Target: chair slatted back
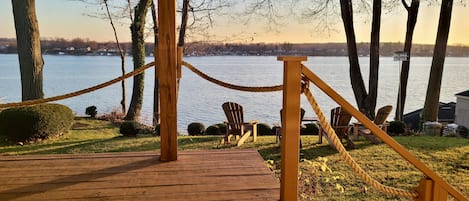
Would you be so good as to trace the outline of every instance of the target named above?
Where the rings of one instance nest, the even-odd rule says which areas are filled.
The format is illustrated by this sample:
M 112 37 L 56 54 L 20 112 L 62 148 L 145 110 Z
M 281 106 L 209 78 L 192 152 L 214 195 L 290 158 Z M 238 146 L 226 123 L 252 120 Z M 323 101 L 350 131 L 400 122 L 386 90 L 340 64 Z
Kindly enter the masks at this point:
M 300 108 L 300 125 L 303 120 L 305 115 L 305 110 L 302 108 Z M 281 108 L 280 113 L 281 122 L 283 122 L 283 108 L 282 110 Z
M 348 135 L 349 123 L 351 119 L 351 115 L 349 114 L 344 110 L 340 107 L 336 107 L 331 110 L 331 120 L 330 118 L 331 125 L 335 131 L 337 135 L 342 136 Z
M 388 105 L 381 107 L 377 112 L 376 116 L 374 120 L 374 122 L 376 125 L 380 125 L 384 124 L 391 112 L 393 108 L 391 105 Z
M 234 132 L 241 132 L 241 128 L 244 122 L 243 111 L 243 107 L 240 105 L 236 103 L 232 102 L 225 102 L 222 106 L 223 109 L 229 123 L 230 129 Z

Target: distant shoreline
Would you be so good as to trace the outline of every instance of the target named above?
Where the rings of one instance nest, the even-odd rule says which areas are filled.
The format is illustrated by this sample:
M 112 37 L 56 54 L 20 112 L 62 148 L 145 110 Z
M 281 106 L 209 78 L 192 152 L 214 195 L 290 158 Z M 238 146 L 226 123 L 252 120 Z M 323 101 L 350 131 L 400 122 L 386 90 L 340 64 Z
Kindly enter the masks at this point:
M 241 56 L 254 57 L 258 56 L 260 57 L 271 56 L 273 57 L 282 55 L 283 54 L 275 55 L 245 55 L 225 54 L 222 54 L 218 55 L 184 55 L 184 57 L 209 57 L 230 56 L 237 56 L 235 57 Z M 87 54 L 76 55 L 70 54 L 41 54 L 44 56 L 78 56 L 76 57 L 85 56 L 94 56 L 113 57 L 117 57 L 120 55 L 107 55 Z M 347 55 L 302 55 L 300 56 L 317 57 L 347 57 Z M 462 58 L 469 57 L 469 55 L 461 55 L 463 56 L 455 55 L 457 56 L 451 55 L 447 55 L 446 57 L 458 58 Z M 431 55 L 425 56 L 415 56 L 414 54 L 413 58 L 428 58 L 433 56 Z M 18 53 L 0 53 L 0 55 L 15 55 Z M 380 55 L 380 57 L 388 58 L 394 56 L 390 55 Z M 369 55 L 359 55 L 360 58 L 369 57 Z M 146 57 L 153 57 L 153 55 L 146 55 Z M 126 57 L 131 57 L 131 55 L 126 54 Z M 296 54 L 299 55 L 301 54 Z
M 190 42 L 184 46 L 184 56 L 267 56 L 290 55 L 323 56 L 347 56 L 347 43 L 290 43 L 286 42 L 282 43 L 221 43 L 199 42 Z M 41 40 L 41 47 L 43 55 L 50 55 L 101 56 L 116 56 L 120 53 L 116 48 L 114 42 L 98 42 L 79 39 L 69 40 Z M 399 42 L 395 43 L 389 42 L 380 44 L 379 52 L 382 57 L 390 57 L 397 51 L 402 51 L 404 44 Z M 413 44 L 411 55 L 415 57 L 429 57 L 433 56 L 434 45 L 426 44 Z M 447 57 L 469 57 L 469 46 L 463 45 L 447 45 Z M 16 47 L 16 40 L 12 39 L 0 38 L 0 54 L 8 53 L 9 54 L 17 52 Z M 357 43 L 357 54 L 362 57 L 370 54 L 370 43 Z M 131 55 L 132 50 L 130 42 L 120 43 L 127 55 Z M 153 53 L 153 43 L 145 43 L 146 56 L 151 56 Z

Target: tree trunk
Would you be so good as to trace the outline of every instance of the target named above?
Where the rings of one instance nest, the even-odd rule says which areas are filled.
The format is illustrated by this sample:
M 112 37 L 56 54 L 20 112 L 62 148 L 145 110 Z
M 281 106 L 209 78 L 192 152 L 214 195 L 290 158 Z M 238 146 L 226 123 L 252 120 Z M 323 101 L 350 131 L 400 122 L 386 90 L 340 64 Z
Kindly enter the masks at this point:
M 35 8 L 35 0 L 12 0 L 13 13 L 14 17 L 16 33 L 18 54 L 19 59 L 21 76 L 22 96 L 22 101 L 44 98 L 43 87 L 43 66 L 44 64 L 40 47 L 40 43 L 39 28 Z
M 447 42 L 450 28 L 453 0 L 443 0 L 441 6 L 439 22 L 436 41 L 432 62 L 429 81 L 427 89 L 426 97 L 424 107 L 422 114 L 422 119 L 425 121 L 437 121 L 439 106 L 439 100 L 441 84 L 445 58 L 446 54 Z
M 185 37 L 187 26 L 188 17 L 188 13 L 190 6 L 190 0 L 183 0 L 183 3 L 181 13 L 182 11 L 181 18 L 181 22 L 179 32 L 179 36 L 177 44 L 178 48 L 178 56 L 177 54 L 178 59 L 178 63 L 177 71 L 183 70 L 181 68 L 181 66 L 182 65 L 179 61 L 183 61 L 181 60 L 183 59 L 178 57 L 184 57 L 183 56 L 185 41 Z M 180 80 L 181 77 L 177 76 L 177 94 L 179 94 Z M 178 72 L 178 75 L 181 75 L 182 72 Z
M 110 11 L 109 9 L 108 0 L 103 0 L 102 3 L 104 3 L 106 10 L 107 15 L 110 22 L 111 26 L 112 27 L 116 43 L 116 45 L 119 51 L 121 62 L 121 67 L 122 77 L 125 73 L 125 52 L 121 46 L 119 41 L 117 31 L 113 22 L 112 16 Z M 125 80 L 122 80 L 121 82 L 122 96 L 121 103 L 120 101 L 121 106 L 122 114 L 125 115 L 126 109 L 126 95 Z
M 152 2 L 151 0 L 140 0 L 135 8 L 133 21 L 130 27 L 132 36 L 132 54 L 133 58 L 134 70 L 135 70 L 145 65 L 145 43 L 144 38 L 145 24 L 145 20 L 148 9 Z M 141 74 L 137 75 L 133 78 L 133 87 L 132 96 L 129 108 L 125 120 L 133 120 L 135 121 L 139 119 L 141 112 L 142 104 L 143 100 L 144 80 L 144 73 L 142 72 Z
M 126 111 L 126 93 L 125 80 L 122 80 L 121 83 L 122 94 L 120 95 L 122 96 L 120 104 L 121 104 L 121 106 L 122 114 L 124 115 Z M 122 76 L 125 75 L 125 51 L 121 49 L 120 52 L 121 66 L 121 70 Z
M 404 108 L 405 108 L 407 84 L 408 80 L 411 55 L 412 43 L 414 31 L 417 20 L 418 13 L 420 0 L 412 0 L 411 4 L 409 7 L 405 1 L 406 0 L 401 0 L 408 14 L 407 21 L 407 27 L 404 48 L 404 52 L 406 52 L 408 56 L 407 60 L 403 61 L 402 64 L 400 78 L 400 82 L 398 94 L 398 98 L 396 106 L 396 110 L 395 121 L 402 121 Z
M 377 98 L 379 73 L 379 62 L 380 54 L 379 56 L 380 34 L 381 4 L 381 0 L 373 0 L 373 10 L 371 38 L 370 49 L 370 60 L 369 83 L 369 93 L 367 97 L 366 102 L 367 113 L 365 113 L 370 119 L 374 119 L 375 115 L 375 111 Z
M 178 47 L 183 47 L 185 43 L 185 35 L 187 26 L 188 14 L 190 0 L 183 0 L 182 15 L 181 20 L 181 24 L 179 34 L 178 43 Z
M 368 116 L 370 112 L 367 112 L 366 101 L 367 93 L 365 87 L 360 69 L 358 58 L 358 53 L 357 49 L 353 23 L 353 17 L 352 0 L 340 0 L 341 8 L 341 15 L 343 22 L 347 41 L 348 57 L 350 65 L 350 76 L 352 88 L 354 92 L 355 97 L 359 110 Z
M 153 127 L 155 127 L 160 124 L 160 120 L 159 93 L 159 80 L 156 73 L 157 73 L 157 66 L 155 66 L 154 70 L 155 70 L 154 91 L 153 113 Z M 158 30 L 157 17 L 155 5 L 153 1 L 152 0 L 151 10 L 153 23 L 154 39 L 154 51 L 158 46 Z M 155 58 L 157 54 L 156 54 L 155 50 L 154 52 Z

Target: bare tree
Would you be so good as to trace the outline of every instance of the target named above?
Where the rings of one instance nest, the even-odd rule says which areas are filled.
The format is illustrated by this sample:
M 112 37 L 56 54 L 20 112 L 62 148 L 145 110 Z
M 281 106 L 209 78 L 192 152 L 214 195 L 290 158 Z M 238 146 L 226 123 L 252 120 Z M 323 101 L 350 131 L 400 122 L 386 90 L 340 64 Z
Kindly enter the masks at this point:
M 402 121 L 403 113 L 405 107 L 407 86 L 411 56 L 412 43 L 414 31 L 417 20 L 418 12 L 419 10 L 420 0 L 411 0 L 410 6 L 406 1 L 407 0 L 402 0 L 402 3 L 407 12 L 407 18 L 406 33 L 404 47 L 404 52 L 406 52 L 408 56 L 407 60 L 404 60 L 402 63 L 400 78 L 398 94 L 398 98 L 396 106 L 396 111 L 395 120 Z
M 156 126 L 160 124 L 160 114 L 159 93 L 159 80 L 157 76 L 156 76 L 155 77 L 154 84 L 154 91 L 153 112 L 153 125 L 156 129 Z M 156 2 L 152 1 L 151 10 L 153 24 L 154 42 L 154 48 L 155 50 L 158 46 L 158 31 L 157 16 L 155 3 Z M 155 67 L 155 76 L 157 74 L 156 65 Z M 156 53 L 153 54 L 156 55 Z
M 35 0 L 12 0 L 12 4 L 15 26 L 19 61 L 20 65 L 22 93 L 22 99 L 23 101 L 35 99 L 39 99 L 44 97 L 43 88 L 43 66 L 44 64 L 41 52 L 40 43 L 39 28 L 35 8 Z
M 150 0 L 139 0 L 134 10 L 134 18 L 131 17 L 132 23 L 130 27 L 132 38 L 132 52 L 134 68 L 135 70 L 141 67 L 145 64 L 145 41 L 144 39 L 145 23 L 148 9 L 153 2 Z M 138 120 L 141 112 L 143 100 L 144 80 L 144 73 L 142 73 L 133 77 L 133 89 L 132 96 L 128 112 L 125 118 L 127 120 Z M 130 8 L 130 1 L 128 1 L 129 5 Z
M 111 25 L 113 29 L 115 39 L 117 48 L 119 51 L 120 56 L 121 60 L 121 67 L 122 75 L 126 74 L 125 73 L 125 49 L 122 48 L 118 38 L 118 36 L 109 7 L 108 0 L 103 0 L 103 2 L 101 2 L 105 5 L 106 11 L 107 16 Z M 121 83 L 122 93 L 121 106 L 122 114 L 125 114 L 126 112 L 126 96 L 125 81 L 124 79 Z
M 225 15 L 224 10 L 225 8 L 229 8 L 232 4 L 231 0 L 183 0 L 181 5 L 179 7 L 178 12 L 181 13 L 181 23 L 179 26 L 179 31 L 178 46 L 183 47 L 187 38 L 193 38 L 197 37 L 197 41 L 201 38 L 211 38 L 209 31 L 213 24 L 217 16 Z
M 362 75 L 358 58 L 358 54 L 355 34 L 353 14 L 354 16 L 352 0 L 340 0 L 340 4 L 342 21 L 346 35 L 350 74 L 351 84 L 359 110 L 371 119 L 374 119 L 376 106 L 378 82 L 379 62 L 379 40 L 380 28 L 381 6 L 381 0 L 374 0 L 373 3 L 372 26 L 370 49 L 370 57 L 369 94 L 366 90 Z M 367 7 L 366 4 L 363 4 L 365 8 Z
M 357 1 L 359 12 L 368 12 L 372 9 L 372 28 L 370 48 L 370 68 L 368 93 L 365 86 L 358 58 L 358 52 L 355 33 L 354 22 L 354 8 L 352 0 L 317 0 L 309 1 L 295 0 L 280 3 L 274 0 L 257 0 L 253 5 L 251 13 L 257 10 L 261 10 L 260 13 L 268 18 L 275 18 L 276 14 L 270 14 L 276 12 L 275 5 L 278 4 L 284 5 L 289 3 L 292 10 L 299 10 L 303 11 L 302 19 L 308 18 L 317 20 L 317 16 L 321 17 L 320 21 L 329 23 L 328 16 L 335 15 L 335 8 L 337 8 L 337 2 L 340 9 L 340 13 L 346 36 L 351 84 L 358 107 L 363 113 L 371 119 L 374 119 L 377 98 L 378 86 L 379 59 L 380 27 L 382 4 L 382 0 L 373 0 L 372 6 L 368 1 L 363 0 Z
M 373 0 L 372 15 L 372 25 L 370 47 L 370 61 L 369 84 L 369 94 L 367 95 L 366 104 L 365 114 L 372 119 L 374 119 L 377 99 L 378 87 L 379 65 L 379 60 L 380 56 L 379 51 L 380 44 L 381 12 L 382 6 L 381 0 Z
M 429 81 L 427 89 L 425 102 L 423 111 L 422 112 L 422 121 L 437 121 L 438 116 L 439 104 L 439 100 L 444 63 L 446 55 L 447 41 L 448 39 L 451 21 L 451 17 L 453 4 L 453 0 L 442 0 L 438 28 L 431 68 Z
M 182 47 L 181 48 L 185 45 L 186 30 L 187 28 L 188 19 L 189 9 L 192 9 L 190 3 L 192 1 L 188 0 L 183 0 L 183 3 L 181 13 L 181 22 L 179 32 L 178 43 L 178 47 Z

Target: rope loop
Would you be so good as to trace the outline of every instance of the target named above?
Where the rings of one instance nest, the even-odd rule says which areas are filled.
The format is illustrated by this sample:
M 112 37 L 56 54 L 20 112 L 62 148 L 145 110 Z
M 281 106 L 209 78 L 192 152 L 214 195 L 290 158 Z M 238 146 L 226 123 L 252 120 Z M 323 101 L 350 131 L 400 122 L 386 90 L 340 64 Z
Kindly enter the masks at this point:
M 359 165 L 346 150 L 332 127 L 328 121 L 327 121 L 325 116 L 311 92 L 308 85 L 304 84 L 304 93 L 307 99 L 311 105 L 319 120 L 322 128 L 326 133 L 332 144 L 337 150 L 341 156 L 345 159 L 346 163 L 367 183 L 377 189 L 385 193 L 395 195 L 412 198 L 418 197 L 418 193 L 415 191 L 405 190 L 387 186 L 382 184 L 373 178 L 360 167 Z
M 189 63 L 185 61 L 182 61 L 182 65 L 183 65 L 190 70 L 195 73 L 195 74 L 208 81 L 223 87 L 241 91 L 254 92 L 270 92 L 279 91 L 283 90 L 283 85 L 269 86 L 256 87 L 242 86 L 231 84 L 214 78 L 204 73 Z
M 3 108 L 21 107 L 34 105 L 48 102 L 57 101 L 82 95 L 87 93 L 101 89 L 121 81 L 139 74 L 146 70 L 147 69 L 153 66 L 155 66 L 155 62 L 151 62 L 133 71 L 121 76 L 109 81 L 96 85 L 92 87 L 73 92 L 66 94 L 61 95 L 47 98 L 31 100 L 20 102 L 19 102 L 0 104 L 0 109 Z
M 109 81 L 88 88 L 73 92 L 57 96 L 47 98 L 31 100 L 21 102 L 17 102 L 0 104 L 0 109 L 6 108 L 19 107 L 29 106 L 44 103 L 66 99 L 78 96 L 94 91 L 101 89 L 121 81 L 139 74 L 150 67 L 155 66 L 155 62 L 151 62 L 133 71 Z M 262 87 L 253 87 L 241 86 L 235 85 L 221 81 L 207 75 L 196 68 L 192 65 L 182 60 L 182 64 L 190 70 L 205 79 L 220 86 L 228 88 L 242 91 L 255 92 L 268 92 L 279 91 L 283 90 L 283 85 L 270 86 Z

